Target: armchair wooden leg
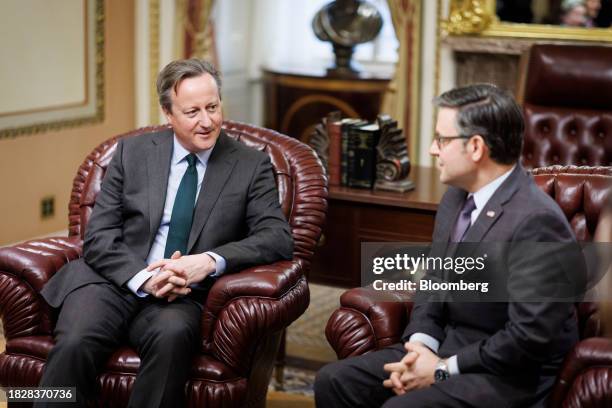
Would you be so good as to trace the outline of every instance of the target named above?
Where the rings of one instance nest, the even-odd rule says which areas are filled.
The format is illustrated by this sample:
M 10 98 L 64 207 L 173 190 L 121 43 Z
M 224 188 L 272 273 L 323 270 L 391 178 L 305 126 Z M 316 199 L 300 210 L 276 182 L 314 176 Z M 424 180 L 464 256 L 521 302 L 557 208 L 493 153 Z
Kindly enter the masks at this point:
M 286 362 L 286 330 L 283 330 L 281 337 L 279 349 L 276 357 L 275 368 L 275 378 L 277 386 L 280 391 L 284 390 L 284 369 Z

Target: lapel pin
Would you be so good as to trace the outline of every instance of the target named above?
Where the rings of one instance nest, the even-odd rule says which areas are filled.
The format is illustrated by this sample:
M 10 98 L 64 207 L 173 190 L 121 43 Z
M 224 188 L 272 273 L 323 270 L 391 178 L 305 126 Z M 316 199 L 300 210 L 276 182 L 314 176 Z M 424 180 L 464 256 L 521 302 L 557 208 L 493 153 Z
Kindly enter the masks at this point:
M 495 215 L 495 211 L 487 211 L 486 215 L 491 218 L 493 218 Z

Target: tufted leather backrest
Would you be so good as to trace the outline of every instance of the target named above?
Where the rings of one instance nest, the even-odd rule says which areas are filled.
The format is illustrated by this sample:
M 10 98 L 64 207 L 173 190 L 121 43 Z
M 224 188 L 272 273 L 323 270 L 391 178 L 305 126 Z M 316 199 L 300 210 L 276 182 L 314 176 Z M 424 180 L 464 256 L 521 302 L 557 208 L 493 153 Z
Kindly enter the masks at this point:
M 594 235 L 598 225 L 600 215 L 612 193 L 612 167 L 551 166 L 531 170 L 537 185 L 554 199 L 560 207 L 567 218 L 576 236 L 579 241 L 592 241 Z M 602 327 L 597 311 L 597 305 L 590 302 L 577 303 L 577 313 L 581 338 L 586 338 L 601 335 Z
M 294 257 L 304 262 L 308 262 L 312 256 L 325 216 L 327 192 L 327 183 L 321 163 L 311 148 L 297 140 L 271 130 L 237 122 L 225 121 L 222 126 L 227 135 L 258 150 L 267 152 L 270 157 L 279 194 L 279 200 L 284 214 L 291 226 L 294 240 Z M 69 207 L 69 236 L 78 236 L 82 239 L 106 170 L 115 151 L 117 142 L 121 138 L 132 137 L 165 129 L 166 126 L 141 128 L 106 140 L 92 151 L 79 168 L 74 180 Z
M 599 220 L 599 216 L 612 190 L 612 167 L 562 166 L 550 166 L 531 170 L 535 181 L 540 188 L 554 199 L 563 211 L 573 229 L 578 241 L 592 241 Z
M 522 82 L 518 94 L 523 106 L 526 124 L 522 162 L 527 169 L 552 165 L 612 166 L 612 47 L 599 46 L 537 44 L 531 47 L 523 63 Z

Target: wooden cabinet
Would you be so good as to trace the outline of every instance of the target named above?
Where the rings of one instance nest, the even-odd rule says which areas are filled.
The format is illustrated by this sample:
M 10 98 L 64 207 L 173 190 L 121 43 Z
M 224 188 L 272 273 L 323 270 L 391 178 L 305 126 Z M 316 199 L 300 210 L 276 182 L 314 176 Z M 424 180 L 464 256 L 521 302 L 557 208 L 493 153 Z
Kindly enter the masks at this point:
M 307 143 L 316 124 L 330 112 L 338 110 L 346 117 L 358 117 L 373 121 L 379 113 L 382 100 L 390 79 L 390 76 L 377 76 L 363 73 L 358 77 L 348 79 L 328 77 L 324 70 L 264 69 L 265 96 L 264 111 L 265 118 L 264 126 L 296 138 Z
M 438 205 L 446 188 L 439 180 L 439 172 L 434 168 L 414 166 L 409 177 L 415 182 L 416 189 L 405 193 L 384 192 L 353 189 L 345 187 L 330 187 L 328 215 L 322 239 L 315 255 L 308 281 L 344 287 L 353 287 L 360 286 L 360 260 L 361 242 L 431 242 L 435 216 Z

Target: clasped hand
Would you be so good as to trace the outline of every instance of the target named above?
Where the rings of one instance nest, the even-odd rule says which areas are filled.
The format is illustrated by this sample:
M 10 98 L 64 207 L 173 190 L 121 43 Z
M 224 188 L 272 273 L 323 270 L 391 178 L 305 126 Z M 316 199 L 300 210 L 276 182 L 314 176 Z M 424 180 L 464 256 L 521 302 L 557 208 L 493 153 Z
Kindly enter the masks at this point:
M 177 297 L 186 295 L 191 292 L 190 285 L 201 282 L 211 273 L 215 271 L 215 260 L 207 254 L 200 254 L 181 256 L 180 251 L 175 251 L 172 255 L 170 259 L 163 259 L 153 263 L 147 267 L 147 271 L 159 270 L 155 275 L 147 280 L 143 286 L 143 291 L 158 298 L 168 297 L 168 302 L 174 301 Z
M 402 395 L 411 390 L 424 388 L 430 386 L 434 381 L 434 373 L 436 365 L 439 360 L 438 356 L 420 342 L 406 342 L 404 346 L 408 353 L 399 362 L 384 364 L 384 370 L 390 373 L 389 379 L 384 380 L 383 384 L 386 388 L 390 388 L 398 395 Z

